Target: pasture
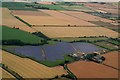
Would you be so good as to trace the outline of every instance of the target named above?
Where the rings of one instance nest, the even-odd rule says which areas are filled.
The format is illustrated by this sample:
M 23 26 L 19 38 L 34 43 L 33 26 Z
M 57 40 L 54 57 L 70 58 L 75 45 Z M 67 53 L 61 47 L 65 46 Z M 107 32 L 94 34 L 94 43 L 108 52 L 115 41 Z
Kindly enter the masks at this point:
M 19 74 L 20 75 L 24 78 L 53 78 L 58 75 L 61 76 L 59 75 L 66 74 L 66 71 L 62 70 L 64 69 L 59 69 L 52 67 L 54 68 L 47 67 L 43 65 L 29 59 L 25 58 L 21 58 L 17 56 L 11 54 L 11 53 L 4 51 L 1 52 L 3 53 L 2 56 L 3 58 L 2 63 L 6 65 L 12 70 Z M 17 64 L 16 62 L 17 60 Z
M 109 52 L 103 55 L 106 59 L 104 62 L 104 64 L 109 65 L 107 66 L 111 66 L 117 69 L 119 69 L 118 65 L 118 61 L 119 53 L 118 51 L 112 51 L 114 52 Z
M 58 5 L 54 5 L 54 4 L 35 4 L 35 3 L 24 3 L 24 2 L 4 2 L 2 3 L 3 4 L 2 7 L 6 7 L 9 8 L 10 10 L 26 10 L 26 11 L 37 11 L 37 8 L 39 8 L 39 9 L 49 9 L 49 10 L 67 10 L 64 8 Z M 32 8 L 31 6 L 33 6 Z M 38 7 L 36 8 L 36 7 Z
M 25 24 L 17 19 L 12 15 L 10 10 L 6 8 L 1 8 L 3 9 L 0 9 L 3 15 L 2 16 L 2 24 L 0 25 L 5 25 L 9 27 L 14 28 L 12 27 L 19 28 L 21 30 L 29 32 L 35 32 L 35 30 L 29 27 Z
M 20 2 L 3 2 L 2 5 L 2 7 L 5 7 L 11 10 L 25 10 L 29 11 L 27 10 L 32 11 L 38 11 L 36 9 L 28 7 L 25 6 L 28 5 L 34 5 L 32 3 L 28 3 Z
M 47 36 L 51 38 L 57 38 L 72 37 L 81 37 L 88 36 L 86 37 L 93 36 L 105 36 L 114 38 L 118 37 L 118 33 L 116 32 L 103 27 L 32 27 L 35 29 L 41 32 Z
M 27 32 L 13 28 L 11 28 L 4 26 L 0 26 L 1 27 L 3 28 L 1 28 L 0 29 L 3 29 L 1 30 L 2 32 L 2 40 L 7 40 L 7 41 L 11 40 L 14 44 L 14 41 L 17 40 L 22 43 L 22 42 L 28 44 L 39 44 L 42 42 L 40 41 L 44 39 L 37 36 Z M 16 45 L 17 43 L 18 42 L 15 43 Z
M 98 64 L 93 62 L 79 61 L 75 62 L 70 64 L 68 64 L 68 68 L 69 68 L 72 73 L 73 71 L 74 76 L 75 74 L 77 78 L 118 78 L 118 70 L 112 68 L 107 66 L 101 65 L 103 64 Z

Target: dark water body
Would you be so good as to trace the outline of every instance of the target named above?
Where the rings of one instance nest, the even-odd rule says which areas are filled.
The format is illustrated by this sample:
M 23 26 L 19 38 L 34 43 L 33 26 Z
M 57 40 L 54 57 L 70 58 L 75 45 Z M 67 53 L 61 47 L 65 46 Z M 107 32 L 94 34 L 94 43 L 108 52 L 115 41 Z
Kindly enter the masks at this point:
M 37 60 L 46 60 L 44 59 L 51 61 L 55 61 L 61 59 L 59 60 L 64 59 L 64 55 L 70 54 L 77 51 L 86 52 L 93 52 L 103 50 L 103 49 L 98 47 L 94 45 L 93 44 L 80 42 L 74 43 L 59 42 L 56 44 L 50 45 L 32 46 L 27 46 L 17 47 L 13 49 L 14 48 L 8 48 L 8 50 L 10 50 L 16 53 L 17 54 L 21 54 L 26 56 L 29 57 L 35 58 Z

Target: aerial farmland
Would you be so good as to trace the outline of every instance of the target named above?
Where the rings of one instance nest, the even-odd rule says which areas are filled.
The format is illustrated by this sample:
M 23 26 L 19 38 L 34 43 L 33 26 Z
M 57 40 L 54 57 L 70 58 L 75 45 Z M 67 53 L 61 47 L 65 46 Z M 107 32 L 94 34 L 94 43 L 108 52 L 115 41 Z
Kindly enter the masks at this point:
M 118 3 L 116 2 L 75 2 L 55 1 L 51 2 L 47 1 L 39 1 L 35 2 L 29 1 L 16 0 L 12 2 L 2 2 L 2 6 L 0 7 L 0 11 L 2 14 L 2 22 L 0 25 L 0 30 L 2 33 L 0 37 L 0 42 L 1 40 L 0 46 L 1 56 L 0 71 L 1 71 L 0 75 L 0 79 L 7 80 L 46 80 L 74 80 L 85 79 L 89 80 L 89 78 L 98 80 L 96 79 L 100 78 L 102 80 L 108 79 L 113 80 L 119 78 L 118 74 L 119 68 L 118 64 L 119 46 L 120 39 L 118 35 L 120 30 L 118 24 L 119 19 L 117 15 Z

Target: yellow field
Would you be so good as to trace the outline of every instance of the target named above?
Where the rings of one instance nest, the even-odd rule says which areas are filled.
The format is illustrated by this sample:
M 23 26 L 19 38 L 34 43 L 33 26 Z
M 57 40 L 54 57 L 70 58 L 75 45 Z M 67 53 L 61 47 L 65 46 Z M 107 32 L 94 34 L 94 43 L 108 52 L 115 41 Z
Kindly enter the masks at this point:
M 14 78 L 14 76 L 13 76 L 9 73 L 3 69 L 1 67 L 0 69 L 2 72 L 2 74 L 0 74 L 0 79 L 3 78 Z
M 56 76 L 57 75 L 59 75 L 66 74 L 66 73 L 63 69 L 51 68 L 38 63 L 29 59 L 25 58 L 21 58 L 17 56 L 16 56 L 4 51 L 2 51 L 3 58 L 2 63 L 6 65 L 12 70 L 16 72 L 24 78 L 52 78 Z
M 38 15 L 40 16 L 30 15 L 25 15 L 22 13 L 20 14 L 19 12 L 18 16 L 16 13 L 15 15 L 19 17 L 30 24 L 35 25 L 69 25 L 67 24 L 73 25 L 88 26 L 98 26 L 96 25 L 83 20 L 79 19 L 76 18 L 62 13 L 58 11 L 50 10 L 39 10 L 45 14 L 48 14 L 50 16 L 44 16 Z
M 76 17 L 82 20 L 89 21 L 100 21 L 112 23 L 114 21 L 110 20 L 96 16 L 92 15 L 82 12 L 68 11 L 61 11 L 61 12 L 69 15 L 72 16 Z
M 0 24 L 1 25 L 5 25 L 12 28 L 14 27 L 18 28 L 19 26 L 19 29 L 29 32 L 35 32 L 35 30 L 29 27 L 17 19 L 12 15 L 10 10 L 6 8 L 2 8 L 1 10 L 0 8 L 0 12 L 2 12 L 2 24 Z
M 114 31 L 110 30 L 106 28 L 100 27 L 32 27 L 35 29 L 39 31 L 40 31 L 47 36 L 52 38 L 67 37 L 78 37 L 89 36 L 87 37 L 92 36 L 103 36 L 114 37 L 118 37 L 118 33 Z

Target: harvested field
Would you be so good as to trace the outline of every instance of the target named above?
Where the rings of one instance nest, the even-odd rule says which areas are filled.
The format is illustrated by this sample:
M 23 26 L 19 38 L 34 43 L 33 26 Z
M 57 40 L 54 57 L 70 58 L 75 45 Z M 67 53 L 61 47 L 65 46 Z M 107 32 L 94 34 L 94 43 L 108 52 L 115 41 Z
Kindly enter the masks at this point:
M 113 37 L 118 37 L 118 33 L 114 31 L 110 30 L 106 28 L 100 27 L 32 27 L 35 29 L 41 32 L 47 36 L 53 38 L 68 37 L 78 37 L 89 36 L 87 37 L 92 36 L 105 36 L 111 37 L 115 38 Z
M 73 62 L 75 63 L 68 64 L 68 68 L 78 77 L 76 78 L 118 78 L 118 70 L 105 66 L 101 64 L 98 64 L 93 62 L 79 61 L 77 62 Z
M 62 13 L 58 11 L 50 10 L 40 10 L 46 14 L 47 14 L 51 16 L 34 16 L 30 15 L 32 16 L 28 15 L 16 15 L 19 17 L 30 24 L 35 25 L 66 25 L 67 27 L 68 23 L 70 25 L 74 25 L 89 26 L 96 26 L 96 25 L 83 20 L 79 19 L 73 17 Z
M 112 23 L 114 21 L 110 20 L 96 16 L 92 15 L 82 12 L 68 11 L 60 11 L 63 13 L 77 18 L 82 20 L 89 21 L 100 21 Z
M 0 69 L 2 72 L 2 77 L 0 77 L 0 79 L 3 78 L 14 78 L 14 76 L 13 76 L 9 73 L 3 69 L 1 67 Z
M 111 66 L 118 69 L 118 54 L 120 54 L 116 51 L 112 51 L 114 52 L 110 52 L 103 55 L 106 59 L 104 62 L 104 64 Z
M 0 25 L 5 25 L 12 28 L 14 27 L 18 28 L 19 26 L 19 29 L 29 32 L 35 32 L 35 30 L 29 27 L 17 19 L 12 15 L 10 10 L 6 8 L 4 8 L 0 9 L 1 10 L 3 11 L 1 11 L 3 15 L 2 16 L 2 24 Z
M 2 53 L 3 58 L 2 63 L 6 65 L 12 70 L 16 72 L 24 78 L 52 78 L 58 75 L 66 74 L 66 71 L 59 69 L 52 67 L 54 68 L 47 67 L 43 65 L 29 59 L 25 58 L 21 58 L 17 56 L 11 54 L 5 51 L 2 51 L 3 55 Z
M 60 12 L 61 11 L 48 10 L 40 10 L 43 11 L 45 13 L 46 13 L 52 16 L 53 17 L 57 18 L 63 21 L 68 22 L 66 25 L 68 24 L 75 25 L 88 26 L 96 26 L 96 25 L 88 22 L 81 19 L 78 19 L 74 17 L 70 16 Z
M 49 16 L 49 15 L 41 11 L 30 11 L 18 10 L 12 10 L 12 14 L 15 15 L 22 15 L 35 16 Z

